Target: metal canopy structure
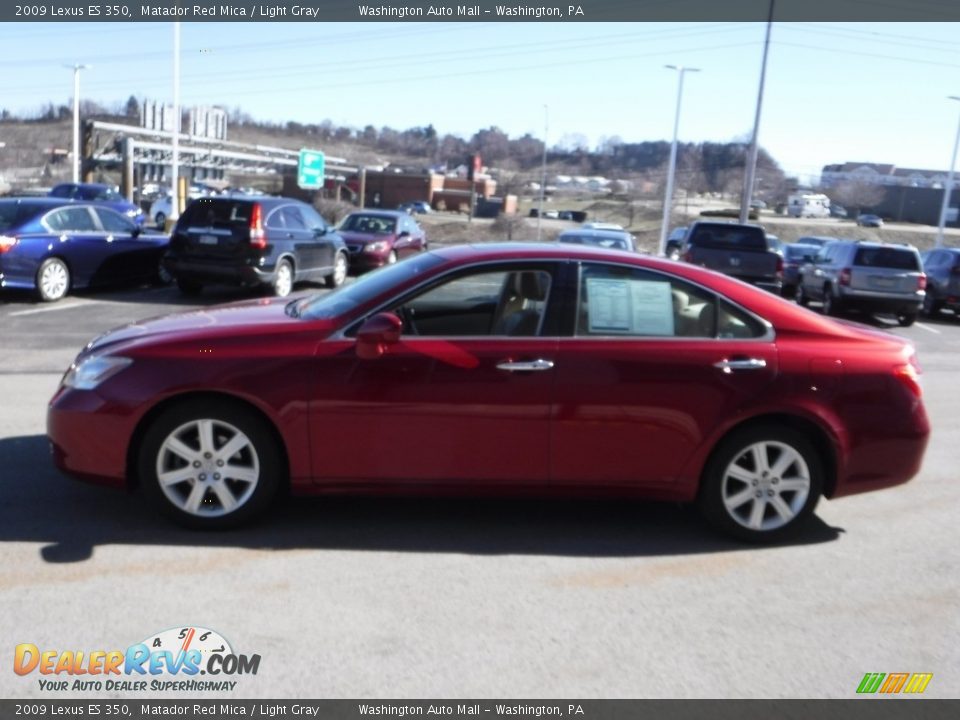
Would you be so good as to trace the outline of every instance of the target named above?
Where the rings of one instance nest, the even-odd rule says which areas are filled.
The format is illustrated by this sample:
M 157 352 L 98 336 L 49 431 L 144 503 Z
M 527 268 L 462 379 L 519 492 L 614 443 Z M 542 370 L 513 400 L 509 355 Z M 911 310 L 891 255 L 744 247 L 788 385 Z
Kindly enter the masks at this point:
M 172 149 L 173 132 L 100 121 L 86 121 L 84 129 L 83 158 L 84 180 L 90 180 L 97 167 L 121 168 L 122 173 L 121 192 L 132 201 L 137 166 L 170 166 L 172 162 Z M 208 171 L 210 177 L 220 177 L 227 172 L 278 174 L 296 173 L 300 151 L 273 146 L 242 143 L 197 136 L 180 132 L 178 138 L 179 163 L 183 166 Z M 358 172 L 358 168 L 344 159 L 326 156 L 326 171 L 346 175 Z

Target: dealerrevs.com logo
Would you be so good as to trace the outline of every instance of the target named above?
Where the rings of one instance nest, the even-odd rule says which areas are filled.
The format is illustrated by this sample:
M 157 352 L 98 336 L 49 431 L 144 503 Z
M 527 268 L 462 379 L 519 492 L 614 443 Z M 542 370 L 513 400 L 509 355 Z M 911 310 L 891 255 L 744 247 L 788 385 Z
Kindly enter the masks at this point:
M 904 693 L 909 694 L 922 694 L 933 677 L 933 673 L 911 673 L 899 672 L 897 673 L 866 673 L 857 689 L 857 694 L 873 694 L 878 693 L 888 695 Z
M 248 655 L 235 653 L 230 644 L 218 632 L 200 627 L 169 628 L 123 650 L 56 650 L 42 649 L 31 643 L 17 644 L 14 654 L 14 673 L 26 677 L 36 674 L 39 688 L 44 691 L 157 691 L 170 692 L 233 691 L 238 683 L 237 676 L 257 674 L 261 659 L 259 654 Z

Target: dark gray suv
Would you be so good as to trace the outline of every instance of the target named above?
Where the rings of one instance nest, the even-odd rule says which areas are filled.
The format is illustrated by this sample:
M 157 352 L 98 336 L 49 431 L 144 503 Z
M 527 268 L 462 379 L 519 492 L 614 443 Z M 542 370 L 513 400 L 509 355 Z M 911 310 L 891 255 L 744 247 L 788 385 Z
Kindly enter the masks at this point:
M 836 240 L 823 245 L 817 254 L 801 267 L 797 288 L 797 302 L 805 307 L 810 300 L 822 301 L 824 314 L 836 315 L 848 310 L 894 314 L 900 326 L 910 326 L 916 319 L 925 298 L 926 280 L 919 253 L 913 246 L 862 241 Z
M 217 196 L 197 199 L 188 205 L 172 231 L 169 250 L 163 262 L 184 294 L 197 294 L 208 284 L 230 284 L 266 288 L 279 297 L 288 295 L 297 281 L 324 281 L 329 288 L 343 283 L 347 275 L 349 256 L 344 240 L 309 204 L 290 198 L 253 196 Z

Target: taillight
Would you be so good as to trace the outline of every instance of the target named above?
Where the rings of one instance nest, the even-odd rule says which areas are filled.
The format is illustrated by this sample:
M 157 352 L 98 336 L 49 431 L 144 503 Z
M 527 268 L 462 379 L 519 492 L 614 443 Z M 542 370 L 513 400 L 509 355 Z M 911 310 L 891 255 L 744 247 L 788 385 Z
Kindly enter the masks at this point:
M 0 235 L 0 254 L 4 254 L 13 248 L 18 242 L 18 238 L 10 236 L 4 236 Z
M 782 279 L 783 272 L 784 268 L 784 261 L 782 256 L 778 255 L 777 256 L 776 271 L 776 275 L 778 279 Z
M 926 289 L 927 285 L 927 278 L 925 274 L 921 273 L 917 279 L 917 289 L 921 291 Z
M 839 277 L 839 284 L 842 286 L 849 286 L 851 282 L 851 274 L 852 272 L 850 268 L 845 268 L 841 270 Z
M 250 222 L 249 232 L 250 236 L 249 242 L 251 247 L 262 249 L 267 247 L 266 236 L 262 222 L 262 207 L 260 203 L 255 203 L 253 207 Z

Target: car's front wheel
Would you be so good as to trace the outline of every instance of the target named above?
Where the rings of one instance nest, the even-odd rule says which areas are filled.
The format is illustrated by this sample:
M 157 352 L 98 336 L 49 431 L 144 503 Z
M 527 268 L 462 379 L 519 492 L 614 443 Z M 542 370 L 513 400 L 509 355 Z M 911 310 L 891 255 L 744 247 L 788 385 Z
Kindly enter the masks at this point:
M 157 228 L 162 230 L 165 229 L 166 221 L 166 217 L 165 213 L 161 212 L 157 212 L 154 217 L 155 225 Z
M 834 297 L 830 288 L 826 287 L 824 290 L 824 294 L 822 304 L 823 314 L 830 316 L 836 316 L 840 314 L 840 301 Z
M 174 407 L 157 418 L 147 430 L 140 448 L 138 468 L 140 482 L 146 495 L 159 509 L 181 525 L 196 529 L 220 529 L 237 526 L 262 513 L 273 499 L 281 483 L 283 463 L 275 441 L 265 424 L 251 410 L 229 403 L 191 401 Z
M 913 312 L 908 312 L 904 313 L 898 313 L 896 317 L 898 324 L 902 327 L 908 327 L 914 324 L 917 318 L 917 313 Z
M 720 444 L 708 463 L 703 476 L 698 501 L 702 513 L 709 523 L 722 532 L 745 541 L 761 543 L 778 541 L 795 532 L 811 516 L 824 486 L 822 463 L 818 453 L 804 435 L 790 428 L 780 426 L 760 427 L 754 426 L 735 431 Z

